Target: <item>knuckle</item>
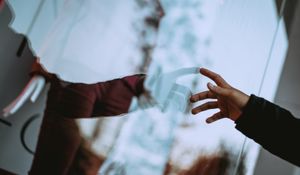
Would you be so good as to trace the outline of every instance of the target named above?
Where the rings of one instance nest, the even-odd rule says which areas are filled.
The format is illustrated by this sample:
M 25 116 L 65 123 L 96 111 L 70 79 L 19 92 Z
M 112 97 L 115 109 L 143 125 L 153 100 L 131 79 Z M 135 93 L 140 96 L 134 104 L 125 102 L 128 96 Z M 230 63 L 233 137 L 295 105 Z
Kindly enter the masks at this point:
M 237 94 L 236 93 L 233 89 L 229 89 L 228 94 L 229 96 L 233 97 Z
M 216 74 L 215 77 L 215 79 L 220 80 L 223 78 L 218 74 Z
M 190 96 L 190 101 L 193 102 L 197 101 L 196 100 L 194 96 L 192 96 L 191 98 Z

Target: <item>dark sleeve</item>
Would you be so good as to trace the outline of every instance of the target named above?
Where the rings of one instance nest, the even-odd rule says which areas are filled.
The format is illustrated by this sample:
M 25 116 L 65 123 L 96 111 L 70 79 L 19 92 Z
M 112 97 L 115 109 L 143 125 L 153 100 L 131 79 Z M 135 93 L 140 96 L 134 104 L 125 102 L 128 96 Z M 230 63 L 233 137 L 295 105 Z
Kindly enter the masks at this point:
M 248 137 L 251 138 L 273 154 L 274 154 L 300 167 L 300 143 L 298 139 L 300 138 L 300 120 L 296 118 L 288 111 L 262 98 L 258 97 L 252 94 L 240 117 L 236 122 L 236 128 Z
M 145 78 L 145 75 L 134 75 L 130 76 L 127 76 L 122 78 L 96 84 L 98 85 L 98 93 L 96 103 L 94 106 L 94 109 L 93 116 L 113 116 L 128 113 L 132 99 L 135 97 L 139 97 L 144 91 L 144 86 L 143 86 Z

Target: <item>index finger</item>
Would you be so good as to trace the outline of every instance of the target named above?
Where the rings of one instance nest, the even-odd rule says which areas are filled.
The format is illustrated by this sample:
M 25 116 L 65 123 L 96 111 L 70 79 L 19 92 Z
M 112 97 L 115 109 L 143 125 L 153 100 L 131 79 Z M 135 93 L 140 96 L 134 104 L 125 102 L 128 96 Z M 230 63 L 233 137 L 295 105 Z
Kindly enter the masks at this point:
M 197 102 L 201 100 L 210 99 L 216 99 L 216 95 L 214 94 L 210 91 L 206 91 L 202 92 L 195 94 L 190 97 L 190 102 Z
M 205 76 L 209 78 L 215 82 L 218 86 L 225 87 L 230 87 L 230 85 L 218 74 L 214 72 L 204 68 L 200 68 L 200 73 Z

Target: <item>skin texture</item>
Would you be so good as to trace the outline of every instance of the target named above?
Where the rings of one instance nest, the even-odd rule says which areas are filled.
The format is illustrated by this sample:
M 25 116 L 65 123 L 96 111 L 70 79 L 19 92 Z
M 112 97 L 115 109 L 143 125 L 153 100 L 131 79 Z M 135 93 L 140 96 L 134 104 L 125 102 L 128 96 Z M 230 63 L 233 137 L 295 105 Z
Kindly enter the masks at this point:
M 210 101 L 204 103 L 192 109 L 192 114 L 196 115 L 198 113 L 212 109 L 219 109 L 219 111 L 206 119 L 206 123 L 211 123 L 224 118 L 228 118 L 235 121 L 241 116 L 242 110 L 246 105 L 249 99 L 249 96 L 237 89 L 228 84 L 221 76 L 216 73 L 204 68 L 200 68 L 200 73 L 205 76 L 214 81 L 216 85 L 209 83 L 207 84 L 208 90 L 206 91 L 200 92 L 191 96 L 190 101 L 193 103 L 209 99 Z

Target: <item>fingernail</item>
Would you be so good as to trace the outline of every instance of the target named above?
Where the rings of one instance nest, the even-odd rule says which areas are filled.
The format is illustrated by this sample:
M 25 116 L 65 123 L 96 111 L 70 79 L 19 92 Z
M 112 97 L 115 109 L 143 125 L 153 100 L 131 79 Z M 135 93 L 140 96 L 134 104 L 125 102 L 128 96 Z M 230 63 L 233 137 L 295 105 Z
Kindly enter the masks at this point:
M 208 124 L 213 122 L 214 121 L 210 118 L 209 117 L 206 121 Z
M 197 114 L 197 111 L 195 110 L 193 110 L 191 111 L 193 115 Z
M 190 102 L 194 102 L 195 101 L 191 96 L 190 101 Z
M 195 111 L 192 110 L 191 112 L 194 116 L 195 115 Z
M 199 69 L 199 71 L 202 75 L 202 71 L 205 71 L 205 67 L 204 69 L 203 67 Z
M 216 87 L 211 83 L 208 83 L 208 86 L 213 89 L 214 88 Z

